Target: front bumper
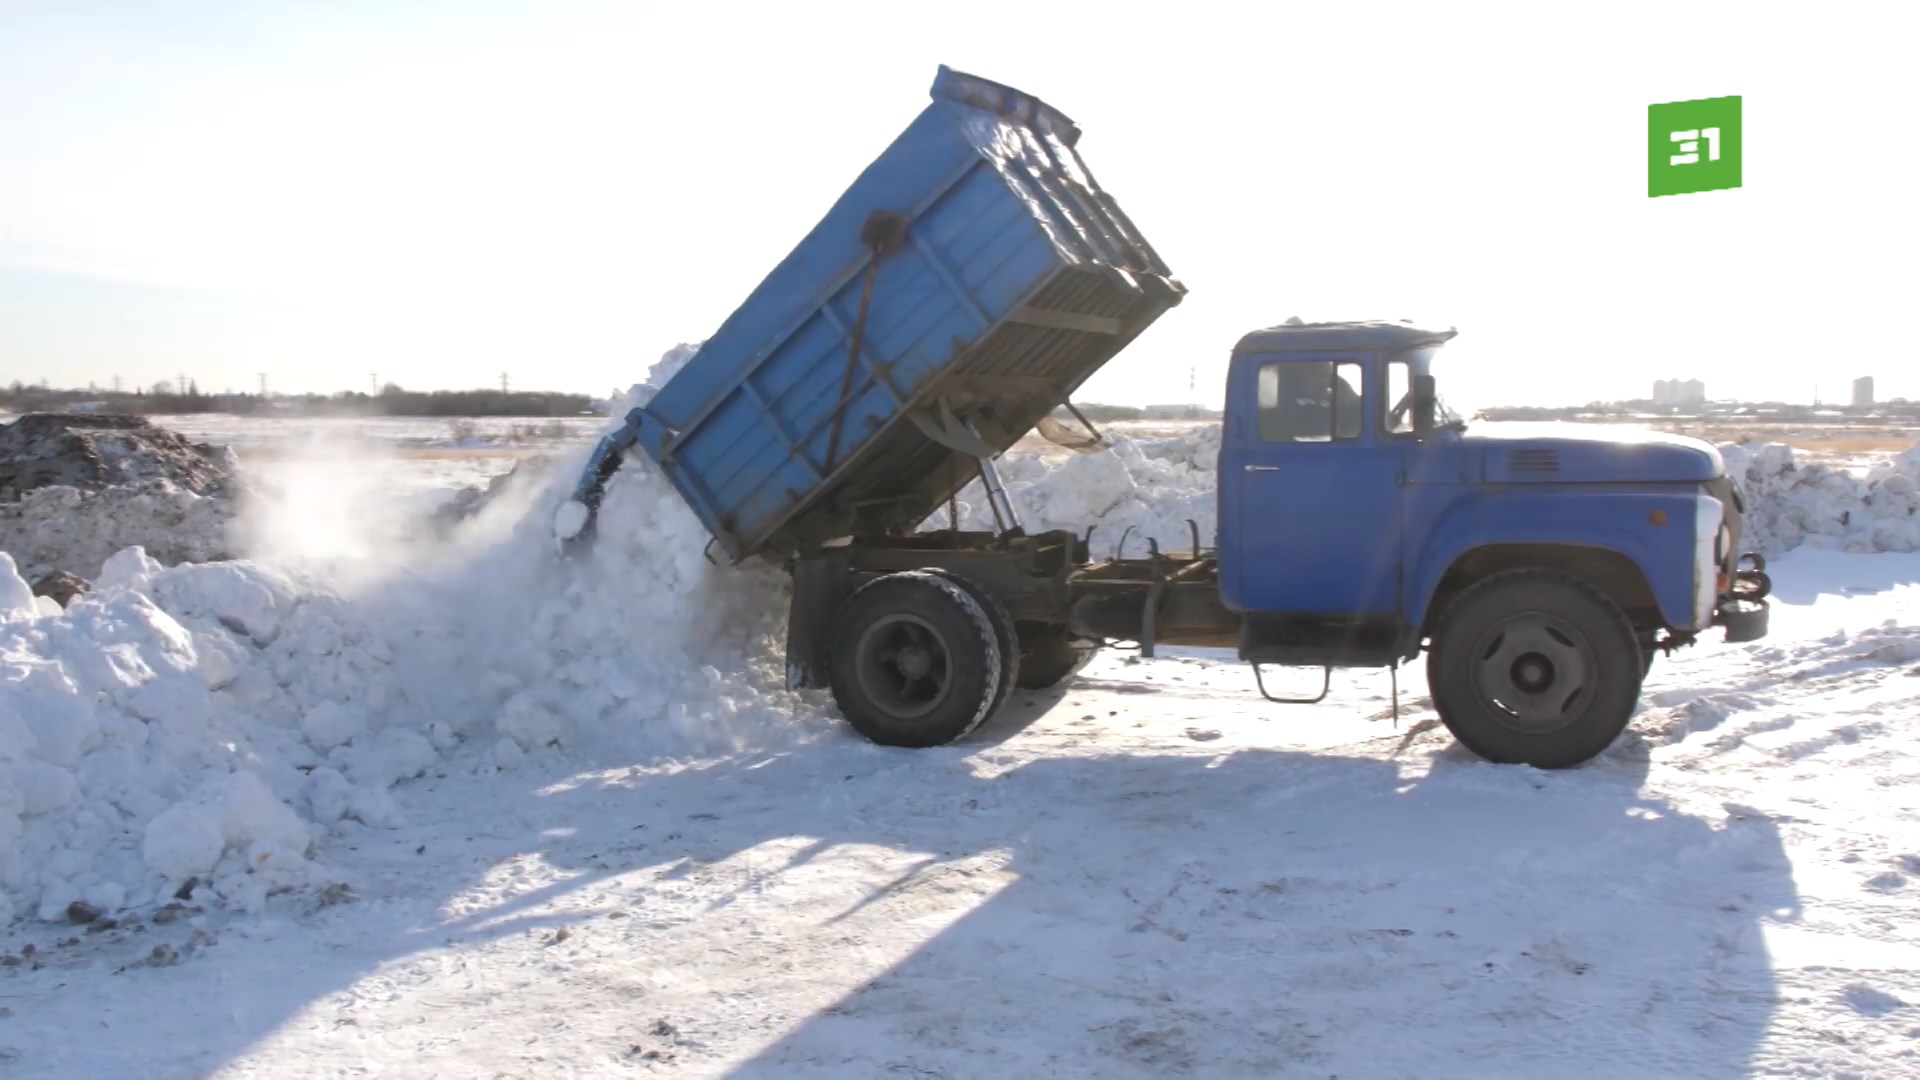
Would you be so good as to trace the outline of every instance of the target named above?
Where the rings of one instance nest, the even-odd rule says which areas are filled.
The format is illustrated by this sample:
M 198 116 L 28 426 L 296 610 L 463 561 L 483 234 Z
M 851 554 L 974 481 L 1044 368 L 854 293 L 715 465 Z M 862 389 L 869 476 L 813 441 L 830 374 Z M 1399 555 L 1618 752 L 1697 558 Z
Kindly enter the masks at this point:
M 1725 629 L 1725 640 L 1730 643 L 1744 643 L 1763 639 L 1768 633 L 1770 609 L 1766 599 L 1771 590 L 1770 578 L 1766 575 L 1764 558 L 1754 551 L 1741 556 L 1731 577 L 1731 588 L 1718 599 L 1711 623 Z

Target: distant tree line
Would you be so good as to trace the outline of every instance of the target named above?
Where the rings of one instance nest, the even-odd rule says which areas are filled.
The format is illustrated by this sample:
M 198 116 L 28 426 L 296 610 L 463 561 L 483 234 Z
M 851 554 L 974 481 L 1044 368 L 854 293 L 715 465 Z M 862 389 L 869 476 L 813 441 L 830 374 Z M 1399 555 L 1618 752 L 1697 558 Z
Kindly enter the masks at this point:
M 128 392 L 101 391 L 96 389 L 56 389 L 17 382 L 0 391 L 0 410 L 11 413 L 81 411 L 155 415 L 206 413 L 250 415 L 446 417 L 571 417 L 593 412 L 590 395 L 490 389 L 417 392 L 389 383 L 377 395 L 347 390 L 332 394 L 205 394 L 190 380 L 183 391 L 168 380 Z

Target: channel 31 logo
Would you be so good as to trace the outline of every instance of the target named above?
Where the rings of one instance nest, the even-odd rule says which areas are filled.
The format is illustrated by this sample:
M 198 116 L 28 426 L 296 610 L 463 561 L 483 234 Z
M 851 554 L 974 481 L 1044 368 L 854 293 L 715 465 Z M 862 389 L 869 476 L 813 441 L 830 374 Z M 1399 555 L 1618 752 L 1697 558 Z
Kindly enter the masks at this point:
M 1648 197 L 1741 188 L 1741 97 L 1731 96 L 1651 105 L 1649 111 Z

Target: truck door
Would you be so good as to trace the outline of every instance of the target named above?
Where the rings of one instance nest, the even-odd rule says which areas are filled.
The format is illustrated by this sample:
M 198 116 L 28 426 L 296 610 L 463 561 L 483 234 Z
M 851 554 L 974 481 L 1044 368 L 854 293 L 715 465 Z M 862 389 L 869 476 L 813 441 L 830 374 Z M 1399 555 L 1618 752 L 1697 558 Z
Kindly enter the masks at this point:
M 1233 374 L 1237 423 L 1230 423 L 1221 464 L 1223 600 L 1233 609 L 1255 612 L 1352 617 L 1392 615 L 1398 611 L 1401 550 L 1403 445 L 1381 437 L 1377 406 L 1384 388 L 1370 384 L 1368 358 L 1357 353 L 1247 357 Z

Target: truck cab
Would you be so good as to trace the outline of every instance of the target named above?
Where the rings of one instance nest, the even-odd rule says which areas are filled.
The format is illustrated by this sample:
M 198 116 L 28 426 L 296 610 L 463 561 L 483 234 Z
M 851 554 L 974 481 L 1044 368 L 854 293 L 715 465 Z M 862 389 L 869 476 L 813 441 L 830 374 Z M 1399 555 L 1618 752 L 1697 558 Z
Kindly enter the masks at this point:
M 1592 425 L 1471 425 L 1447 409 L 1438 392 L 1439 353 L 1456 332 L 1388 322 L 1295 323 L 1246 334 L 1233 349 L 1219 468 L 1219 582 L 1222 605 L 1240 616 L 1238 654 L 1252 664 L 1395 667 L 1425 651 L 1435 705 L 1456 735 L 1485 757 L 1546 763 L 1591 757 L 1623 728 L 1653 656 L 1719 626 L 1733 642 L 1766 634 L 1765 577 L 1757 555 L 1738 556 L 1743 506 L 1716 448 L 1691 438 Z

